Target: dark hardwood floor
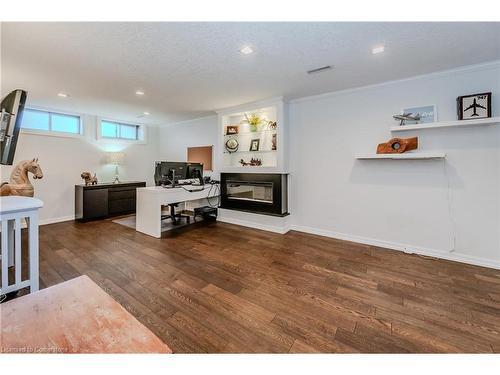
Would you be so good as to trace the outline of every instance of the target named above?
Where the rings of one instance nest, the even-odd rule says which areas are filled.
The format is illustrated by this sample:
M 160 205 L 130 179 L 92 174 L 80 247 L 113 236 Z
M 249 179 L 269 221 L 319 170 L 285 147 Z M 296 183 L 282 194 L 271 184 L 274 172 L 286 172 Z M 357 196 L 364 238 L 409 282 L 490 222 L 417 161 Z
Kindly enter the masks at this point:
M 40 227 L 40 275 L 42 288 L 85 274 L 90 277 L 163 340 L 176 352 L 361 352 L 365 353 L 436 352 L 500 352 L 500 271 L 441 260 L 429 259 L 374 247 L 295 232 L 282 235 L 221 223 L 202 224 L 168 233 L 163 239 L 155 239 L 107 220 L 87 223 L 67 222 Z

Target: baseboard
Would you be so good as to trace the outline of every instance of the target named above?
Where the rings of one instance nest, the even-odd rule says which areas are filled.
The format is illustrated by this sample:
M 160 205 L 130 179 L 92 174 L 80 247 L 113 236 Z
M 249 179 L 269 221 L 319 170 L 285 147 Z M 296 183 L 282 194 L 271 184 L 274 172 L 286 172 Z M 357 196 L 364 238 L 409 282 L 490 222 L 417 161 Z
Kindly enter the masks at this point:
M 290 225 L 288 225 L 288 217 L 278 217 L 270 219 L 271 220 L 283 221 L 284 225 L 281 226 L 262 223 L 262 215 L 248 213 L 242 212 L 238 212 L 239 215 L 253 219 L 255 215 L 255 220 L 246 220 L 241 218 L 237 218 L 224 215 L 224 211 L 221 209 L 219 209 L 219 214 L 216 220 L 223 222 L 243 226 L 261 230 L 267 231 L 280 234 L 286 234 L 290 229 Z M 235 213 L 232 210 L 230 215 Z M 265 217 L 269 220 L 270 217 Z
M 445 250 L 440 250 L 428 248 L 418 247 L 411 245 L 387 241 L 342 233 L 304 226 L 296 225 L 291 225 L 289 230 L 293 230 L 342 240 L 400 251 L 410 254 L 416 254 L 453 261 L 479 266 L 496 269 L 500 269 L 500 261 L 496 261 Z
M 232 218 L 219 218 L 218 216 L 217 220 L 223 222 L 242 226 L 249 227 L 255 229 L 263 230 L 280 234 L 285 234 L 290 230 L 290 226 L 282 227 L 274 226 L 261 224 L 253 222 L 238 219 Z
M 68 221 L 74 220 L 75 218 L 72 214 L 71 216 L 67 216 L 55 218 L 41 219 L 39 221 L 39 225 L 46 225 L 51 224 Z
M 39 226 L 41 226 L 51 224 L 68 221 L 71 221 L 75 219 L 74 216 L 64 216 L 64 217 L 41 219 L 39 221 Z M 23 229 L 27 228 L 26 222 L 25 220 L 21 220 L 21 228 Z

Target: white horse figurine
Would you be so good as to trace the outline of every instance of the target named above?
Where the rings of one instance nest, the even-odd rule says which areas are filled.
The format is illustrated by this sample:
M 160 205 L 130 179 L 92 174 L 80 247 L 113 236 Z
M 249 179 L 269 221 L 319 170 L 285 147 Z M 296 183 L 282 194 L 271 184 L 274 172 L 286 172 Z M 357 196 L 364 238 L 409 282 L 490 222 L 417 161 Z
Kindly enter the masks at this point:
M 38 163 L 38 158 L 34 159 L 21 161 L 13 170 L 10 176 L 10 181 L 2 183 L 0 186 L 0 196 L 8 196 L 12 195 L 32 197 L 34 196 L 34 188 L 28 177 L 28 172 L 32 173 L 34 179 L 39 179 L 43 178 L 43 173 Z

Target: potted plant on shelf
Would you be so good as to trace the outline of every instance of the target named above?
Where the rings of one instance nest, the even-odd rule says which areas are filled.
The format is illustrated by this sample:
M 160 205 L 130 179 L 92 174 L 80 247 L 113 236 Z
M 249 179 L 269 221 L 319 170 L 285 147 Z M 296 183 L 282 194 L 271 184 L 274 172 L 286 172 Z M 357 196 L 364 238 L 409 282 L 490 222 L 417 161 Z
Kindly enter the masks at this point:
M 245 118 L 245 122 L 249 124 L 251 133 L 252 132 L 256 132 L 259 130 L 259 126 L 265 121 L 256 113 L 252 113 L 249 117 L 246 113 L 244 114 Z

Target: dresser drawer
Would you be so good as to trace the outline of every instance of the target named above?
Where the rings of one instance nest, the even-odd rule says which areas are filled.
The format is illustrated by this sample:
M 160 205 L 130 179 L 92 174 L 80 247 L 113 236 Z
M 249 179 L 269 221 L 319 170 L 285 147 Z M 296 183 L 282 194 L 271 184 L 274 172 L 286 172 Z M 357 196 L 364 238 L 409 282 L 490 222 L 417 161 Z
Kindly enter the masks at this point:
M 109 215 L 117 215 L 129 213 L 135 211 L 136 207 L 136 200 L 134 199 L 121 199 L 117 200 L 109 201 L 108 207 Z
M 109 201 L 125 199 L 135 199 L 136 195 L 136 188 L 134 187 L 135 188 L 121 189 L 109 189 L 108 192 L 108 197 Z
M 108 189 L 94 189 L 94 190 L 83 191 L 83 199 L 86 203 L 83 207 L 83 216 L 87 219 L 92 219 L 96 218 L 105 217 L 108 215 L 108 204 L 107 206 L 108 198 Z

